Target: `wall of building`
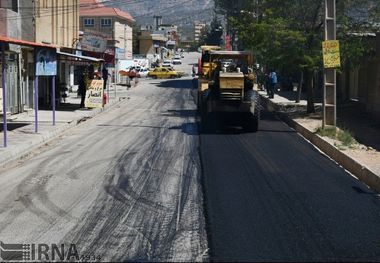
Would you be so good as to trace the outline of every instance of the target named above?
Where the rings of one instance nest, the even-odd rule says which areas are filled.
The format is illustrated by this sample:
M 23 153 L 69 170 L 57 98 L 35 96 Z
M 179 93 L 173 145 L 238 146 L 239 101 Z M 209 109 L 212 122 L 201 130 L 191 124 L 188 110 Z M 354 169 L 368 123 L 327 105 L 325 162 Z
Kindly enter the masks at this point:
M 19 13 L 15 12 L 8 8 L 9 7 L 11 6 L 9 2 L 11 2 L 6 0 L 1 0 L 0 2 L 1 6 L 0 11 L 0 34 L 3 36 L 20 39 L 21 37 L 21 17 Z
M 133 51 L 132 38 L 133 37 L 132 32 L 132 27 L 127 24 L 124 23 L 126 22 L 119 21 L 115 21 L 114 28 L 115 46 L 116 47 L 124 50 L 124 58 L 128 59 L 132 59 L 133 55 Z
M 111 17 L 106 17 L 108 16 L 102 17 L 95 16 L 93 17 L 89 17 L 85 16 L 87 17 L 80 17 L 80 30 L 86 32 L 86 31 L 95 32 L 99 32 L 108 36 L 109 37 L 113 37 L 114 29 L 112 25 L 115 22 L 113 18 Z M 109 27 L 105 27 L 101 25 L 101 19 L 111 19 L 111 26 Z M 85 26 L 84 21 L 86 19 L 94 19 L 94 25 L 92 26 Z
M 376 57 L 362 62 L 359 68 L 349 71 L 350 72 L 345 71 L 339 75 L 337 91 L 338 93 L 338 98 L 343 101 L 352 100 L 357 100 L 362 105 L 363 109 L 372 115 L 380 118 L 380 34 L 377 35 L 377 46 Z
M 19 11 L 21 18 L 21 38 L 24 40 L 34 42 L 35 40 L 35 33 L 34 12 L 34 1 L 19 1 L 19 5 L 20 7 Z
M 132 27 L 124 20 L 119 19 L 111 17 L 86 17 L 80 17 L 80 30 L 84 32 L 99 32 L 103 35 L 107 36 L 110 39 L 114 39 L 114 47 L 124 50 L 124 58 L 131 59 L 133 55 L 133 49 L 132 38 L 133 36 L 132 31 Z M 111 19 L 112 23 L 112 27 L 103 27 L 101 24 L 101 19 Z M 85 26 L 84 19 L 94 19 L 94 26 Z M 109 42 L 112 43 L 112 41 Z
M 144 55 L 151 54 L 155 54 L 155 49 L 154 51 L 153 43 L 152 39 L 140 39 L 139 52 L 141 54 L 146 54 Z
M 6 71 L 7 87 L 7 112 L 12 114 L 17 113 L 21 110 L 20 99 L 20 80 L 19 82 L 20 69 L 19 65 L 20 59 L 20 54 L 21 50 L 19 45 L 9 45 L 9 51 L 6 52 L 6 63 L 7 67 Z M 21 39 L 21 17 L 19 13 L 18 5 L 12 5 L 12 1 L 2 0 L 0 2 L 0 35 L 5 36 L 12 38 Z M 0 93 L 2 94 L 2 85 L 0 82 Z M 2 95 L 1 95 L 0 101 L 2 106 L 3 101 Z M 1 71 L 0 75 L 2 75 Z
M 375 116 L 380 117 L 380 34 L 377 34 L 376 41 L 377 48 L 376 53 L 376 58 L 368 61 L 362 67 L 359 72 L 359 101 L 364 105 L 366 110 Z
M 36 2 L 36 42 L 56 44 L 61 47 L 68 47 L 70 48 L 74 47 L 78 38 L 79 24 L 79 0 L 59 0 L 53 1 L 44 0 Z

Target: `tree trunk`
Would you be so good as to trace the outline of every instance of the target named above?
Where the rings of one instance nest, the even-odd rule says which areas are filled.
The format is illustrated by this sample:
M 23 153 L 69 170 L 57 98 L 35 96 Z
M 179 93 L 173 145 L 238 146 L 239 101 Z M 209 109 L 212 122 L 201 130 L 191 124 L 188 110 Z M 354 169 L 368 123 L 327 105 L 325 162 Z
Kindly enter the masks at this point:
M 303 74 L 305 74 L 305 82 L 307 94 L 307 113 L 315 113 L 314 100 L 314 89 L 313 72 L 309 71 L 307 71 Z
M 302 90 L 304 79 L 304 73 L 305 72 L 301 71 L 301 76 L 299 84 L 297 88 L 297 92 L 296 103 L 299 103 L 301 99 Z

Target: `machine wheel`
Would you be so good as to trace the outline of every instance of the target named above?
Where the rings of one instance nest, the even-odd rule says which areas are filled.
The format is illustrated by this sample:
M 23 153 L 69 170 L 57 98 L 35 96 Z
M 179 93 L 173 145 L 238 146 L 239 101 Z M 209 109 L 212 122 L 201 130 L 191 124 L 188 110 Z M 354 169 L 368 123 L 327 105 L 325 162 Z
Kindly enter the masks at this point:
M 157 79 L 157 76 L 156 75 L 152 75 L 152 77 L 153 79 Z

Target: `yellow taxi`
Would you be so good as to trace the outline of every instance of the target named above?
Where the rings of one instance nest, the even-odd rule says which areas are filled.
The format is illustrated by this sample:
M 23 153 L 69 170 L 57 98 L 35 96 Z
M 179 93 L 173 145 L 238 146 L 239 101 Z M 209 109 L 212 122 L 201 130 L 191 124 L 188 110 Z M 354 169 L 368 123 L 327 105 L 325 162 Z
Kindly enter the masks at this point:
M 148 77 L 151 77 L 155 79 L 160 78 L 179 78 L 181 77 L 181 73 L 169 67 L 156 67 L 156 68 L 148 73 Z

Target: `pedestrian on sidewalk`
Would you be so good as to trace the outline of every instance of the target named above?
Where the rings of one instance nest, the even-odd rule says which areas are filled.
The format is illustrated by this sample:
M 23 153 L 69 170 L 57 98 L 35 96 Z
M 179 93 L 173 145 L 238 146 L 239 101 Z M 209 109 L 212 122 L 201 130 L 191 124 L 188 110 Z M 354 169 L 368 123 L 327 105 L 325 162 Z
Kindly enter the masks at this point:
M 265 89 L 267 93 L 268 98 L 270 95 L 270 72 L 268 71 L 266 71 L 264 75 L 264 83 Z
M 85 106 L 85 101 L 87 86 L 87 80 L 86 75 L 84 72 L 81 76 L 79 81 L 78 94 L 79 96 L 80 94 L 81 98 L 80 108 L 84 108 Z
M 269 98 L 274 98 L 275 89 L 277 86 L 277 82 L 278 82 L 277 78 L 277 74 L 276 74 L 275 70 L 271 70 L 270 74 L 269 75 L 270 82 L 269 93 Z
M 108 71 L 108 70 L 104 64 L 102 71 L 102 77 L 104 82 L 103 83 L 103 89 L 105 90 L 107 87 L 108 76 L 110 76 L 109 72 Z

